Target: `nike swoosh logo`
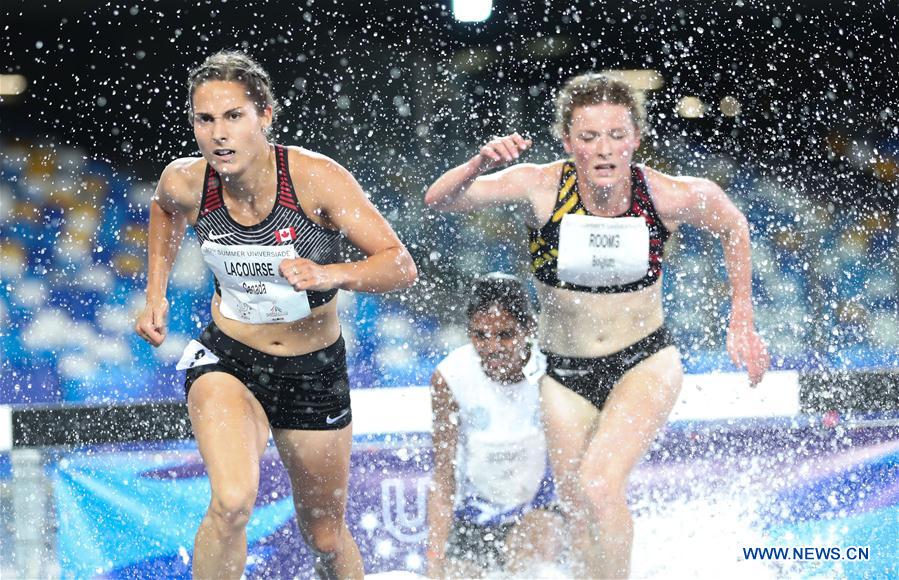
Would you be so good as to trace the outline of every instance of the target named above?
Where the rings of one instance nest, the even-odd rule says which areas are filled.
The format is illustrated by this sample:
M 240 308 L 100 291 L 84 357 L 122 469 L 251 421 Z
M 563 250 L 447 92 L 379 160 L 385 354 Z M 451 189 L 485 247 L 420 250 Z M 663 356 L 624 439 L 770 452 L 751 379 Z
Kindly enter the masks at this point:
M 628 357 L 622 361 L 622 366 L 628 366 L 634 363 L 639 359 L 646 353 L 640 352 L 632 355 Z
M 223 233 L 225 234 L 221 234 L 215 235 L 211 234 L 208 236 L 208 240 L 213 241 L 227 237 L 233 235 L 233 233 Z
M 350 409 L 346 409 L 341 413 L 337 416 L 333 418 L 330 415 L 326 416 L 326 423 L 329 425 L 336 423 L 338 420 L 347 415 L 350 411 Z
M 555 368 L 553 371 L 560 376 L 583 376 L 588 374 L 592 371 L 588 370 Z

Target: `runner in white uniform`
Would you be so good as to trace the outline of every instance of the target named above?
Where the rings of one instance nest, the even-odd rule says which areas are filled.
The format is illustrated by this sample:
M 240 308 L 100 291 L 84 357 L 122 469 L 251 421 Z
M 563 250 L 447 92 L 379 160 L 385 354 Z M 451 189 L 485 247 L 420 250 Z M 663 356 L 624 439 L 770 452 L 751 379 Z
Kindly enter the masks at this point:
M 476 280 L 468 310 L 470 343 L 451 352 L 438 366 L 432 380 L 435 463 L 434 478 L 428 504 L 429 534 L 428 563 L 431 577 L 475 577 L 499 568 L 515 572 L 534 560 L 554 558 L 556 546 L 543 540 L 554 537 L 548 526 L 562 522 L 555 512 L 555 493 L 547 459 L 546 442 L 542 427 L 538 382 L 545 371 L 545 358 L 530 340 L 534 320 L 529 298 L 520 281 L 510 276 L 492 274 Z

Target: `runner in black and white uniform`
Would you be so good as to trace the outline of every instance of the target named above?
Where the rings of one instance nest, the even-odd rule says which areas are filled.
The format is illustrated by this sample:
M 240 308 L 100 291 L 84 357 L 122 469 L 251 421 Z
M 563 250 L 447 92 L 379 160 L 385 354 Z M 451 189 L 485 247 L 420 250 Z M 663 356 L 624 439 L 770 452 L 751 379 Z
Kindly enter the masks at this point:
M 467 312 L 470 343 L 451 352 L 437 367 L 432 379 L 433 434 L 435 467 L 428 507 L 429 532 L 428 557 L 430 577 L 475 577 L 494 570 L 520 572 L 524 567 L 557 557 L 555 534 L 549 533 L 552 526 L 561 524 L 549 465 L 541 417 L 538 383 L 545 370 L 545 357 L 529 339 L 535 325 L 529 298 L 521 282 L 512 276 L 493 274 L 475 280 Z
M 189 74 L 190 119 L 202 157 L 176 160 L 164 170 L 150 206 L 149 250 L 146 304 L 136 323 L 136 333 L 156 347 L 166 339 L 167 282 L 187 225 L 193 225 L 206 263 L 215 275 L 216 291 L 211 301 L 211 325 L 186 349 L 178 367 L 187 370 L 186 391 L 192 427 L 210 479 L 211 501 L 195 538 L 192 569 L 196 578 L 239 578 L 243 574 L 247 555 L 246 525 L 255 504 L 259 483 L 259 463 L 271 433 L 291 480 L 299 528 L 315 556 L 315 571 L 324 578 L 363 578 L 362 557 L 344 521 L 352 430 L 345 352 L 336 306 L 338 289 L 381 293 L 411 285 L 416 278 L 416 268 L 405 248 L 350 174 L 333 160 L 304 149 L 270 144 L 267 137 L 276 108 L 268 73 L 242 52 L 219 52 Z M 341 240 L 346 239 L 368 257 L 355 263 L 341 261 Z
M 329 303 L 337 294 L 336 288 L 325 291 L 297 291 L 280 272 L 280 264 L 284 259 L 304 258 L 320 265 L 335 264 L 342 261 L 342 236 L 339 231 L 325 228 L 310 220 L 305 214 L 295 192 L 288 165 L 289 148 L 273 144 L 276 169 L 277 193 L 271 213 L 259 224 L 243 226 L 232 218 L 223 202 L 221 177 L 207 164 L 199 215 L 193 227 L 200 242 L 204 259 L 214 274 L 220 315 L 249 324 L 288 323 L 308 317 L 313 309 Z M 187 371 L 186 392 L 199 377 L 207 373 L 222 371 L 238 377 L 254 395 L 265 411 L 271 427 L 290 429 L 341 429 L 352 421 L 344 342 L 342 337 L 324 349 L 297 357 L 277 357 L 258 352 L 229 337 L 213 321 L 197 341 L 192 341 L 178 366 Z

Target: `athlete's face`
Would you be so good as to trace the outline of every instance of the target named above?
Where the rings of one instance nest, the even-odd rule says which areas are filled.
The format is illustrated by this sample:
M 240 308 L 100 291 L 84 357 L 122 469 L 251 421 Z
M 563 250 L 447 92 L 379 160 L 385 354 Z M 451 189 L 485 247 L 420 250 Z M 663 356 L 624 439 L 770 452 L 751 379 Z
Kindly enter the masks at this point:
M 196 88 L 193 98 L 193 127 L 196 140 L 203 156 L 218 173 L 226 175 L 240 174 L 268 147 L 265 131 L 272 123 L 272 112 L 270 106 L 260 113 L 247 93 L 245 86 L 240 82 L 211 80 L 203 83 Z
M 573 111 L 568 135 L 562 139 L 566 152 L 573 156 L 580 175 L 587 179 L 592 186 L 599 188 L 608 188 L 620 182 L 630 183 L 630 164 L 634 153 L 640 144 L 640 137 L 627 107 L 615 104 L 603 103 L 579 107 Z
M 469 337 L 480 359 L 482 368 L 487 376 L 492 380 L 503 383 L 516 382 L 521 379 L 522 370 L 529 355 L 528 332 L 511 313 L 499 306 L 493 305 L 472 315 L 469 325 Z

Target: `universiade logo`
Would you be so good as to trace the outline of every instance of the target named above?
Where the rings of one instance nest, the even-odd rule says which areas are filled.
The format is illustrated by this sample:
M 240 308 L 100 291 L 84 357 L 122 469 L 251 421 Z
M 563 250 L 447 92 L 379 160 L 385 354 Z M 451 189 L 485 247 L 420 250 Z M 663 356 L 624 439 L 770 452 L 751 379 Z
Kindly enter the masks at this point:
M 424 540 L 427 534 L 426 510 L 427 490 L 430 478 L 419 478 L 414 481 L 414 511 L 410 512 L 408 508 L 406 490 L 407 479 L 388 478 L 381 481 L 381 494 L 382 520 L 384 528 L 396 539 L 405 543 L 418 543 Z M 412 479 L 407 482 L 413 484 Z

